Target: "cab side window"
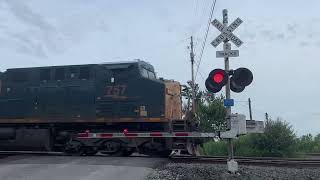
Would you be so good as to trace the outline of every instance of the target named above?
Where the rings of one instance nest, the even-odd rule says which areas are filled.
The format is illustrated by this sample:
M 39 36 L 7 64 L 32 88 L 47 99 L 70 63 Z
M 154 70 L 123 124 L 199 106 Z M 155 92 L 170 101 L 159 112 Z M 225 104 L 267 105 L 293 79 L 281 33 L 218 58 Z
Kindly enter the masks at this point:
M 143 77 L 148 78 L 149 78 L 148 74 L 148 70 L 144 68 L 142 68 L 142 72 L 141 72 Z
M 27 72 L 13 72 L 11 75 L 11 81 L 14 82 L 26 82 L 28 80 L 28 76 Z
M 127 68 L 121 68 L 119 69 L 113 69 L 112 72 L 114 79 L 117 82 L 127 82 L 129 78 L 129 69 Z
M 65 69 L 63 68 L 57 68 L 55 71 L 55 80 L 64 80 L 65 78 Z
M 40 81 L 47 81 L 51 79 L 51 69 L 40 69 Z
M 70 67 L 69 70 L 69 78 L 71 79 L 78 78 L 78 68 L 74 67 Z
M 88 67 L 80 67 L 80 70 L 79 79 L 90 79 L 90 68 Z
M 141 73 L 143 77 L 150 79 L 156 79 L 156 77 L 155 73 L 151 71 L 144 68 L 142 68 Z
M 149 79 L 156 79 L 155 73 L 150 71 L 148 71 L 148 75 Z

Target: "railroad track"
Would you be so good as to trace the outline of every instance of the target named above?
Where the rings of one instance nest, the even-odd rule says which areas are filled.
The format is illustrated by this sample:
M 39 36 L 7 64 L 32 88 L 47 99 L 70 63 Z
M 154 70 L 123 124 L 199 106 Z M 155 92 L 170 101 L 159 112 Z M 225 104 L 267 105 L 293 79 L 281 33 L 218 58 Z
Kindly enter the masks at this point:
M 250 157 L 236 156 L 234 159 L 240 164 L 246 165 L 277 166 L 285 166 L 302 167 L 300 166 L 307 167 L 320 167 L 320 158 L 313 159 L 295 158 L 288 158 L 266 157 Z M 184 163 L 216 163 L 225 164 L 227 161 L 227 157 L 223 156 L 199 156 L 195 157 L 189 156 L 179 156 L 175 155 L 170 158 L 171 162 L 179 163 L 183 162 Z M 14 155 L 28 155 L 49 156 L 65 156 L 65 154 L 60 152 L 51 152 L 21 151 L 0 151 L 0 157 L 4 157 Z M 149 156 L 142 155 L 136 154 L 138 155 L 133 155 L 127 158 L 133 157 L 153 158 Z M 98 156 L 106 156 L 104 155 L 95 155 Z
M 3 157 L 5 157 L 17 155 L 24 155 L 41 156 L 73 156 L 71 155 L 69 155 L 62 152 L 55 152 L 37 151 L 0 151 L 0 158 Z M 128 157 L 135 157 L 150 158 L 154 158 L 151 156 L 140 154 L 135 153 L 132 155 Z M 100 157 L 107 157 L 111 155 L 99 154 L 99 153 L 93 156 Z M 77 156 L 78 155 L 73 155 L 75 156 Z M 110 156 L 113 157 L 115 156 Z M 80 156 L 79 154 L 78 156 Z
M 280 166 L 299 167 L 320 167 L 320 159 L 312 159 L 290 158 L 286 158 L 266 157 L 235 157 L 234 159 L 241 165 L 247 165 L 276 166 Z M 171 156 L 171 161 L 177 163 L 181 162 L 186 163 L 226 163 L 227 161 L 227 157 L 221 156 L 201 156 L 197 157 L 177 156 L 173 156 L 172 158 Z
M 303 155 L 305 156 L 309 159 L 320 159 L 320 153 L 307 153 Z
M 5 158 L 11 156 L 25 155 L 34 156 L 61 156 L 66 155 L 60 152 L 51 152 L 35 151 L 0 151 L 0 159 L 3 158 Z

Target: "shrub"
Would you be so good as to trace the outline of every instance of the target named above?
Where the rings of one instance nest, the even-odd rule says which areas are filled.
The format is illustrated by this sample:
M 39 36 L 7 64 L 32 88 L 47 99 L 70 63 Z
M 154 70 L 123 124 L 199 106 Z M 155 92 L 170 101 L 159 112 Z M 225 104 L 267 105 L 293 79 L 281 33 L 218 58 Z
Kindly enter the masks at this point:
M 258 157 L 263 156 L 264 152 L 264 151 L 257 148 L 255 146 L 253 143 L 254 141 L 254 136 L 250 134 L 248 135 L 242 136 L 238 139 L 234 141 L 234 152 L 236 156 L 254 156 Z
M 198 103 L 197 110 L 197 114 L 200 121 L 200 131 L 205 132 L 217 132 L 217 131 L 225 129 L 226 125 L 226 121 L 225 119 L 226 113 L 226 109 L 223 105 L 223 97 L 216 97 L 213 95 L 209 97 L 210 101 L 208 98 L 207 100 L 207 95 L 202 101 Z
M 320 143 L 320 132 L 319 134 L 315 136 L 314 141 L 318 143 Z
M 216 141 L 218 142 L 212 141 L 210 141 L 208 142 L 203 145 L 203 152 L 205 155 L 222 156 L 227 156 L 228 154 L 227 143 L 224 141 Z
M 234 141 L 234 149 L 235 155 L 240 156 L 264 156 L 287 157 L 291 157 L 296 155 L 296 145 L 297 141 L 296 136 L 291 126 L 287 122 L 277 119 L 276 121 L 268 120 L 265 125 L 265 132 L 262 134 L 251 134 L 243 136 Z M 214 141 L 204 144 L 204 152 L 209 155 L 227 155 L 227 143 L 224 141 L 212 142 Z
M 252 142 L 255 148 L 263 152 L 262 156 L 290 157 L 294 156 L 296 152 L 295 148 L 296 142 L 296 136 L 291 126 L 286 122 L 278 118 L 278 119 L 274 121 L 272 120 L 268 120 L 265 125 L 265 132 L 262 134 L 252 134 L 252 138 L 253 142 Z
M 320 134 L 319 134 L 313 138 L 314 137 L 310 134 L 308 134 L 300 137 L 297 141 L 297 147 L 296 145 L 297 151 L 299 151 L 301 153 L 319 153 L 320 151 Z

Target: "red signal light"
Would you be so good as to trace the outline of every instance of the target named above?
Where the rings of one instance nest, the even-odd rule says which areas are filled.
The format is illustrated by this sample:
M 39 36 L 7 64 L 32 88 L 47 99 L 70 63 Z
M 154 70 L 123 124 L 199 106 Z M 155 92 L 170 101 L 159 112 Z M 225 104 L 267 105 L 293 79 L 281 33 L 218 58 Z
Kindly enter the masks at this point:
M 208 91 L 213 92 L 211 93 L 216 93 L 220 91 L 224 85 L 228 82 L 228 75 L 225 70 L 219 69 L 215 69 L 211 71 L 207 79 L 205 84 Z
M 228 79 L 228 75 L 225 70 L 219 69 L 215 69 L 210 72 L 209 77 L 211 79 L 212 83 L 220 86 L 224 86 L 227 83 Z
M 214 74 L 212 78 L 213 78 L 214 82 L 219 83 L 221 83 L 224 79 L 224 74 L 221 72 L 216 72 L 218 73 Z

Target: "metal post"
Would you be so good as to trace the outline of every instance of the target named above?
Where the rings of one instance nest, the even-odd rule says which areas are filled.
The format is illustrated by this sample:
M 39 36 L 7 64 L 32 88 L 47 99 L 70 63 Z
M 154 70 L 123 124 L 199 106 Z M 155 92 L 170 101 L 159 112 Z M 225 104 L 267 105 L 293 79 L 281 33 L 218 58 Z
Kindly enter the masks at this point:
M 251 103 L 251 99 L 249 98 L 248 97 L 249 109 L 250 120 L 253 120 L 252 115 Z
M 196 111 L 195 107 L 196 109 L 195 105 L 196 107 L 195 102 L 195 88 L 194 73 L 194 58 L 193 43 L 193 37 L 191 36 L 190 48 L 191 48 L 190 56 L 191 62 L 191 66 L 192 82 L 192 88 L 191 86 L 192 90 L 192 111 L 194 115 Z
M 232 139 L 228 139 L 228 144 L 229 160 L 233 159 L 234 158 L 233 145 Z M 231 106 L 227 106 L 226 109 L 227 113 L 226 115 L 228 127 L 229 130 L 231 125 L 230 119 L 231 117 Z M 228 81 L 226 85 L 225 91 L 226 95 L 226 99 L 230 99 L 231 98 L 230 91 L 230 79 L 228 76 Z M 226 9 L 224 9 L 222 13 L 223 13 L 223 23 L 227 28 L 228 24 L 228 13 Z M 228 72 L 229 72 L 230 67 L 229 66 L 229 58 L 227 57 L 224 58 L 225 62 L 225 71 Z M 224 44 L 224 50 L 228 49 L 227 48 L 227 41 L 225 41 Z
M 266 122 L 267 121 L 269 120 L 269 116 L 268 113 L 265 113 Z

